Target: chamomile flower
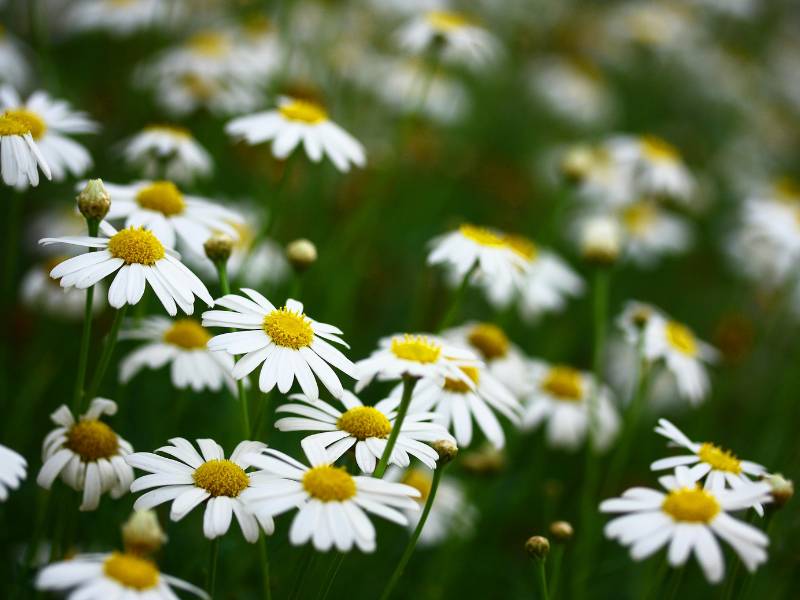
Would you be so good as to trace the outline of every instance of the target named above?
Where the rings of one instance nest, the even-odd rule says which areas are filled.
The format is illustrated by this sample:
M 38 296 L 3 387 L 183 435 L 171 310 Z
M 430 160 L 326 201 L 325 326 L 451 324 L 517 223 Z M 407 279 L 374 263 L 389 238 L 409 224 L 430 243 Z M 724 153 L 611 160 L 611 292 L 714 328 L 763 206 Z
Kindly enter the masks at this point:
M 16 39 L 12 37 L 2 24 L 0 24 L 0 82 L 7 83 L 17 88 L 25 87 L 30 78 L 30 67 L 28 61 L 22 52 Z
M 25 458 L 6 446 L 0 445 L 0 502 L 5 501 L 8 497 L 10 490 L 15 490 L 26 477 L 27 465 Z
M 190 183 L 197 177 L 209 175 L 214 167 L 211 156 L 197 141 L 188 129 L 173 125 L 150 125 L 126 141 L 123 151 L 124 157 L 128 164 L 140 170 L 146 178 L 155 178 L 162 176 L 169 180 L 182 183 Z
M 652 200 L 642 200 L 620 209 L 620 218 L 624 239 L 624 256 L 633 262 L 643 267 L 653 267 L 662 256 L 684 253 L 692 242 L 691 231 L 686 221 L 666 211 Z
M 301 394 L 289 397 L 299 402 L 279 406 L 275 413 L 287 413 L 295 416 L 280 418 L 274 425 L 281 431 L 320 431 L 305 438 L 310 443 L 315 443 L 326 449 L 329 460 L 332 464 L 348 450 L 354 447 L 356 462 L 363 473 L 373 473 L 378 460 L 382 457 L 390 433 L 395 426 L 399 398 L 388 398 L 372 406 L 366 406 L 352 393 L 345 391 L 340 400 L 345 409 L 344 412 L 324 401 L 311 399 Z M 440 424 L 430 422 L 437 415 L 417 412 L 406 415 L 388 463 L 404 467 L 410 465 L 410 457 L 415 457 L 430 468 L 436 468 L 438 453 L 426 443 L 445 439 L 455 441 Z
M 628 489 L 621 497 L 604 501 L 600 505 L 601 512 L 616 513 L 630 513 L 612 520 L 605 527 L 605 536 L 630 547 L 633 560 L 643 560 L 669 543 L 667 559 L 673 567 L 684 565 L 693 551 L 709 583 L 719 583 L 724 575 L 724 561 L 717 537 L 729 543 L 747 569 L 752 572 L 767 559 L 768 538 L 760 530 L 731 516 L 729 512 L 745 509 L 754 504 L 769 501 L 770 486 L 766 483 L 753 483 L 734 490 L 706 490 L 696 487 L 685 466 L 677 466 L 674 475 L 661 476 L 660 481 L 668 493 L 641 487 Z
M 88 252 L 69 259 L 56 266 L 50 273 L 51 277 L 60 279 L 60 285 L 65 288 L 75 287 L 79 289 L 88 288 L 113 273 L 117 272 L 108 292 L 108 301 L 112 307 L 119 308 L 127 304 L 136 304 L 142 299 L 146 282 L 150 285 L 168 313 L 174 317 L 177 313 L 176 305 L 187 314 L 192 314 L 195 295 L 212 307 L 213 300 L 202 282 L 187 268 L 183 265 L 174 251 L 168 248 L 150 231 L 143 228 L 131 227 L 118 231 L 103 221 L 100 230 L 104 237 L 75 236 L 56 238 L 45 238 L 39 241 L 44 245 L 60 243 L 99 249 L 95 252 Z
M 41 310 L 51 316 L 64 319 L 82 319 L 85 311 L 85 304 L 86 290 L 74 288 L 61 288 L 57 281 L 50 277 L 51 269 L 71 257 L 65 256 L 54 256 L 34 265 L 24 274 L 20 286 L 20 293 L 23 303 L 30 308 L 36 310 Z M 92 306 L 93 313 L 99 313 L 105 306 L 105 287 L 99 282 Z
M 175 590 L 186 591 L 205 600 L 211 598 L 202 590 L 184 581 L 160 572 L 156 564 L 149 559 L 132 553 L 111 552 L 111 553 L 79 555 L 66 560 L 50 564 L 41 570 L 36 579 L 36 589 L 47 591 L 62 592 L 72 599 L 79 598 L 83 600 L 107 600 L 111 598 L 125 598 L 131 600 L 177 600 Z
M 196 254 L 203 255 L 203 244 L 214 232 L 222 232 L 235 239 L 237 235 L 234 225 L 243 222 L 243 218 L 235 212 L 219 205 L 208 199 L 185 195 L 172 181 L 143 181 L 128 185 L 121 185 L 110 183 L 105 183 L 106 188 L 113 199 L 110 210 L 106 217 L 108 221 L 124 220 L 125 227 L 147 227 L 167 248 L 175 248 L 178 241 Z
M 570 178 L 576 180 L 578 195 L 585 201 L 591 204 L 593 208 L 602 207 L 614 209 L 634 201 L 638 192 L 633 176 L 635 163 L 622 152 L 612 138 L 594 146 L 570 148 L 563 157 L 562 168 Z
M 349 171 L 351 164 L 362 168 L 366 163 L 365 151 L 361 143 L 330 119 L 325 109 L 314 101 L 283 97 L 278 100 L 278 108 L 234 119 L 226 125 L 226 132 L 232 137 L 245 140 L 248 144 L 253 145 L 272 140 L 272 152 L 277 159 L 286 159 L 301 142 L 308 158 L 314 162 L 319 162 L 325 154 L 341 172 Z
M 189 441 L 183 438 L 171 438 L 170 444 L 157 449 L 155 453 L 139 452 L 127 456 L 128 464 L 149 474 L 137 478 L 130 486 L 131 492 L 135 493 L 149 489 L 134 502 L 134 510 L 146 510 L 172 500 L 170 518 L 174 521 L 179 521 L 201 504 L 205 504 L 203 530 L 206 539 L 214 539 L 227 533 L 234 515 L 246 540 L 252 544 L 258 540 L 259 528 L 269 535 L 275 530 L 271 516 L 253 515 L 243 501 L 243 495 L 248 490 L 257 490 L 266 486 L 271 489 L 274 479 L 261 473 L 248 471 L 250 464 L 245 457 L 266 447 L 264 443 L 253 441 L 241 441 L 227 460 L 222 447 L 211 439 L 197 439 L 201 454 Z M 157 453 L 166 454 L 177 459 L 168 458 Z
M 376 535 L 374 527 L 365 513 L 369 512 L 403 526 L 409 522 L 401 511 L 417 509 L 418 491 L 409 486 L 370 477 L 350 475 L 345 469 L 332 465 L 325 450 L 316 444 L 307 442 L 302 445 L 310 467 L 278 451 L 267 449 L 260 454 L 250 453 L 245 459 L 263 474 L 278 478 L 272 479 L 270 485 L 243 493 L 244 500 L 259 519 L 270 519 L 293 509 L 298 509 L 289 531 L 289 542 L 294 545 L 302 545 L 311 542 L 316 550 L 324 552 L 334 547 L 341 552 L 350 551 L 354 545 L 363 552 L 374 552 L 376 545 Z
M 497 60 L 502 52 L 499 42 L 492 34 L 471 18 L 460 13 L 442 10 L 434 10 L 425 13 L 414 18 L 399 30 L 397 36 L 398 44 L 405 50 L 414 54 L 423 54 L 434 49 L 440 53 L 441 59 L 445 62 L 480 68 L 485 67 Z
M 119 36 L 129 35 L 136 31 L 147 29 L 155 25 L 163 24 L 172 13 L 170 12 L 180 8 L 179 2 L 165 2 L 161 0 L 85 0 L 81 2 L 72 4 L 66 18 L 67 25 L 72 29 L 77 31 L 92 30 L 104 30 Z
M 733 453 L 709 442 L 698 443 L 692 441 L 671 422 L 661 418 L 655 431 L 670 440 L 673 444 L 689 450 L 691 454 L 678 455 L 658 460 L 651 464 L 651 469 L 655 471 L 674 468 L 680 465 L 689 466 L 687 476 L 696 484 L 704 480 L 705 489 L 716 490 L 731 489 L 736 490 L 754 483 L 747 475 L 759 478 L 767 472 L 762 465 L 737 458 Z M 763 507 L 759 502 L 752 506 L 759 515 L 763 516 Z
M 43 465 L 37 477 L 37 484 L 49 490 L 57 477 L 77 491 L 83 491 L 80 511 L 89 511 L 97 509 L 102 494 L 108 493 L 115 499 L 127 493 L 135 475 L 124 459 L 133 451 L 132 446 L 99 418 L 105 415 L 114 415 L 118 409 L 116 403 L 107 399 L 95 398 L 91 403 L 88 410 L 76 421 L 71 411 L 64 404 L 51 414 L 51 420 L 58 426 L 45 437 L 43 444 Z
M 594 376 L 565 365 L 549 365 L 538 361 L 531 373 L 535 388 L 528 398 L 522 421 L 524 429 L 533 429 L 546 422 L 548 442 L 551 446 L 575 451 L 589 435 L 589 427 L 593 427 L 590 438 L 595 447 L 602 450 L 608 447 L 619 430 L 620 420 L 609 389 L 595 381 Z
M 143 368 L 158 369 L 169 364 L 172 384 L 178 389 L 190 388 L 197 392 L 206 389 L 218 392 L 224 383 L 233 393 L 236 386 L 231 374 L 234 364 L 233 358 L 225 353 L 209 351 L 206 343 L 212 338 L 211 334 L 196 321 L 192 319 L 171 320 L 164 317 L 152 316 L 139 321 L 128 323 L 129 327 L 120 333 L 120 339 L 132 339 L 143 340 L 147 342 L 121 360 L 119 376 L 122 383 L 127 383 Z
M 39 116 L 29 112 L 17 110 L 0 112 L 0 174 L 4 183 L 11 186 L 22 188 L 28 185 L 37 186 L 39 182 L 39 168 L 48 179 L 52 178 L 51 170 L 36 140 L 40 139 L 45 131 L 46 126 Z
M 62 181 L 68 176 L 78 177 L 84 174 L 92 165 L 92 160 L 88 151 L 69 136 L 76 134 L 94 133 L 98 126 L 83 112 L 74 111 L 66 101 L 52 99 L 47 93 L 40 91 L 34 92 L 24 103 L 13 87 L 5 86 L 0 89 L 0 111 L 4 112 L 2 119 L 21 122 L 27 127 L 55 181 Z M 19 181 L 18 185 L 25 184 Z
M 629 160 L 634 166 L 634 175 L 637 188 L 641 194 L 668 197 L 672 199 L 685 202 L 689 200 L 695 188 L 694 178 L 684 163 L 678 150 L 666 141 L 656 136 L 647 135 L 636 138 L 621 136 L 612 141 L 623 161 Z
M 184 116 L 202 108 L 216 115 L 230 115 L 254 110 L 261 104 L 263 92 L 257 86 L 229 78 L 222 78 L 196 73 L 175 74 L 171 73 L 160 73 L 145 69 L 136 73 L 136 83 L 142 86 L 154 88 L 157 102 L 169 113 L 176 117 Z
M 296 378 L 304 394 L 312 399 L 318 399 L 319 393 L 316 377 L 337 399 L 343 395 L 343 388 L 331 365 L 357 380 L 355 365 L 329 342 L 348 347 L 340 337 L 341 330 L 331 325 L 315 321 L 304 314 L 304 304 L 289 298 L 284 306 L 277 308 L 256 290 L 242 288 L 245 296 L 230 294 L 217 300 L 216 305 L 230 309 L 209 311 L 203 314 L 203 326 L 232 328 L 244 330 L 215 336 L 207 344 L 212 351 L 225 351 L 232 355 L 244 355 L 236 364 L 232 372 L 233 377 L 238 380 L 245 378 L 260 365 L 259 388 L 265 393 L 277 386 L 281 393 L 288 392 Z

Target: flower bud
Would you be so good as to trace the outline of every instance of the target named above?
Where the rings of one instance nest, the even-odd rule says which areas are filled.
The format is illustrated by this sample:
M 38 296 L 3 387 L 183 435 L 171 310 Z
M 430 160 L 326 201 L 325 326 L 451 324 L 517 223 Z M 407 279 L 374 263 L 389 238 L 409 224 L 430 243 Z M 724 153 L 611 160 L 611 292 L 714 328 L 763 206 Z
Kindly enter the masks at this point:
M 304 271 L 314 263 L 317 259 L 317 250 L 312 241 L 302 238 L 290 242 L 286 247 L 286 256 L 296 271 L 300 272 Z
M 88 181 L 86 185 L 77 197 L 77 204 L 80 212 L 87 220 L 100 221 L 104 219 L 110 208 L 111 203 L 110 196 L 105 188 L 101 179 L 94 179 Z
M 432 445 L 433 449 L 438 453 L 438 466 L 441 467 L 452 461 L 458 455 L 458 448 L 456 444 L 449 440 L 437 440 Z
M 550 544 L 548 539 L 542 536 L 532 536 L 525 542 L 525 549 L 530 557 L 536 560 L 544 560 L 550 552 Z
M 206 255 L 213 263 L 227 262 L 233 250 L 234 241 L 228 234 L 216 233 L 207 239 L 203 246 Z
M 621 250 L 621 241 L 622 234 L 618 222 L 610 216 L 597 216 L 585 221 L 581 233 L 581 251 L 586 261 L 598 266 L 609 266 L 616 261 Z
M 794 493 L 794 489 L 793 482 L 785 478 L 779 473 L 765 475 L 763 480 L 769 484 L 772 489 L 771 493 L 774 503 L 775 508 L 781 508 L 791 499 Z
M 555 540 L 557 542 L 562 543 L 566 543 L 573 537 L 574 533 L 572 525 L 566 521 L 556 521 L 551 523 L 549 529 L 551 535 Z
M 565 179 L 571 182 L 579 182 L 585 178 L 587 174 L 595 163 L 595 153 L 590 147 L 583 145 L 578 145 L 568 150 L 561 159 L 560 168 L 561 172 Z
M 134 511 L 122 527 L 123 540 L 126 551 L 141 556 L 152 555 L 168 540 L 159 523 L 156 513 L 150 509 L 140 511 Z

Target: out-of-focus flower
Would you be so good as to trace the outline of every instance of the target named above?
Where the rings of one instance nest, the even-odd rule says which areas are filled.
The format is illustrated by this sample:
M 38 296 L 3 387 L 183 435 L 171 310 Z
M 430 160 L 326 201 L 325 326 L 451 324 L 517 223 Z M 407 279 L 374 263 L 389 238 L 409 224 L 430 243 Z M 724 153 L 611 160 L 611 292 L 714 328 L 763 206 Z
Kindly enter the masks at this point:
M 211 156 L 196 140 L 188 129 L 173 125 L 151 125 L 127 140 L 123 149 L 125 160 L 133 167 L 140 170 L 143 176 L 149 178 L 161 177 L 181 183 L 189 183 L 199 176 L 209 175 L 214 167 Z
M 153 74 L 146 71 L 137 73 L 137 82 L 141 85 L 154 87 L 157 102 L 170 114 L 178 117 L 186 115 L 202 108 L 218 115 L 230 115 L 254 110 L 260 103 L 263 92 L 256 86 L 235 81 L 216 78 L 200 74 L 189 73 L 177 75 L 167 74 Z
M 8 498 L 10 490 L 15 490 L 26 477 L 27 465 L 25 458 L 6 446 L 0 445 L 0 502 L 4 502 Z
M 633 175 L 637 191 L 646 196 L 666 197 L 686 203 L 691 197 L 695 188 L 695 181 L 685 164 L 677 148 L 660 138 L 650 135 L 636 137 L 619 136 L 611 142 L 616 148 L 615 152 L 621 161 L 633 164 Z
M 746 18 L 755 16 L 761 5 L 755 0 L 691 0 L 691 3 L 720 14 L 740 18 Z
M 643 267 L 653 267 L 662 256 L 686 252 L 692 240 L 691 230 L 685 220 L 669 213 L 652 200 L 642 200 L 620 209 L 620 220 L 624 236 L 624 257 Z
M 581 253 L 586 261 L 592 264 L 603 266 L 607 266 L 616 262 L 622 250 L 622 235 L 621 228 L 616 219 L 609 215 L 599 214 L 590 216 L 579 223 L 579 236 Z
M 160 525 L 156 512 L 152 510 L 135 510 L 121 528 L 124 546 L 127 552 L 139 556 L 146 556 L 156 553 L 163 545 L 167 541 L 167 537 Z
M 51 270 L 69 258 L 68 256 L 54 256 L 31 267 L 23 276 L 20 286 L 20 294 L 23 302 L 29 309 L 42 310 L 52 317 L 70 319 L 80 319 L 84 317 L 86 290 L 74 288 L 62 288 L 50 275 Z M 104 295 L 105 287 L 102 283 L 98 283 L 92 309 L 95 314 L 102 310 L 105 305 Z
M 26 58 L 23 54 L 16 39 L 0 23 L 0 83 L 6 83 L 18 88 L 24 88 L 27 84 L 30 78 L 30 67 Z
M 65 18 L 68 27 L 76 31 L 93 30 L 104 30 L 119 36 L 126 36 L 140 30 L 147 29 L 154 26 L 161 26 L 170 19 L 171 15 L 177 16 L 176 11 L 181 11 L 181 3 L 174 0 L 167 1 L 161 0 L 83 0 L 80 2 L 71 4 L 70 10 Z

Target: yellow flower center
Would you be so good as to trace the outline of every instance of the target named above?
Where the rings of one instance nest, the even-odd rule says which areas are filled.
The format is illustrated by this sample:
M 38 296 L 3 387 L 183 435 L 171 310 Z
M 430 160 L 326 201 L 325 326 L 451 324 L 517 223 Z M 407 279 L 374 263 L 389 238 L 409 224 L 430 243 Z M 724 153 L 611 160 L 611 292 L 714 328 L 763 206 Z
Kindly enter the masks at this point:
M 164 334 L 163 338 L 166 343 L 178 346 L 185 349 L 194 349 L 205 348 L 207 343 L 212 337 L 207 330 L 195 321 L 191 319 L 180 319 L 173 324 Z
M 184 86 L 190 95 L 200 101 L 206 101 L 210 99 L 216 94 L 218 89 L 214 82 L 208 79 L 205 79 L 195 74 L 186 74 L 180 78 L 180 84 Z
M 136 196 L 136 200 L 140 207 L 155 211 L 160 212 L 166 216 L 170 216 L 180 214 L 184 211 L 185 203 L 182 194 L 174 183 L 167 181 L 157 181 L 141 189 Z
M 156 587 L 159 581 L 159 571 L 154 562 L 144 558 L 130 554 L 114 552 L 104 561 L 103 570 L 105 575 L 115 580 L 125 587 L 141 591 Z
M 470 19 L 459 13 L 447 11 L 429 11 L 426 16 L 426 20 L 431 27 L 441 33 L 445 33 L 469 26 L 471 23 Z
M 710 465 L 716 470 L 730 472 L 739 475 L 742 471 L 741 461 L 731 452 L 723 449 L 711 443 L 703 443 L 700 448 L 697 454 L 702 461 Z
M 287 120 L 300 122 L 308 124 L 317 124 L 327 120 L 328 116 L 324 108 L 317 103 L 306 100 L 293 100 L 279 107 L 279 111 Z
M 631 234 L 644 234 L 655 221 L 657 216 L 657 211 L 654 205 L 649 202 L 643 201 L 631 205 L 624 210 L 622 214 L 622 220 L 625 227 Z
M 529 261 L 535 260 L 538 254 L 538 249 L 535 243 L 531 240 L 523 236 L 517 235 L 507 235 L 505 239 L 508 246 L 515 252 L 523 258 Z
M 266 315 L 263 322 L 263 329 L 275 344 L 296 350 L 311 345 L 313 338 L 313 330 L 309 321 L 304 314 L 293 311 L 284 306 Z
M 136 263 L 146 265 L 152 265 L 164 258 L 165 254 L 164 246 L 152 232 L 143 228 L 130 227 L 120 231 L 110 238 L 108 248 L 112 255 L 117 258 L 122 258 L 126 264 Z
M 709 492 L 699 488 L 680 488 L 670 492 L 662 503 L 662 510 L 677 521 L 697 523 L 710 523 L 720 510 L 720 505 L 716 498 Z
M 98 420 L 84 420 L 77 423 L 71 427 L 67 434 L 67 440 L 65 446 L 81 457 L 83 462 L 92 462 L 102 458 L 110 458 L 117 453 L 119 446 L 119 440 L 117 434 L 106 424 Z
M 308 470 L 303 477 L 302 483 L 305 490 L 313 497 L 324 502 L 336 501 L 341 502 L 352 498 L 356 493 L 356 485 L 354 480 L 345 469 L 327 465 L 321 465 Z
M 564 366 L 556 366 L 551 368 L 541 384 L 541 389 L 552 396 L 561 401 L 576 402 L 581 401 L 584 395 L 584 389 L 582 377 L 580 372 L 572 367 Z
M 466 382 L 460 379 L 446 378 L 443 387 L 443 389 L 453 392 L 460 393 L 466 393 L 475 388 Z M 475 386 L 479 383 L 479 370 L 475 367 L 459 367 L 460 369 Z
M 432 485 L 432 478 L 425 472 L 420 469 L 411 468 L 405 472 L 401 480 L 401 482 L 414 488 L 420 492 L 421 496 L 415 499 L 422 504 L 425 503 L 430 493 Z
M 249 486 L 249 477 L 239 465 L 227 459 L 215 459 L 206 462 L 199 466 L 193 473 L 193 478 L 196 486 L 205 489 L 213 497 L 225 496 L 236 497 Z
M 641 145 L 644 155 L 652 161 L 676 162 L 680 160 L 680 155 L 676 148 L 661 138 L 654 136 L 643 136 L 641 139 Z
M 194 34 L 186 43 L 193 53 L 203 56 L 210 57 L 219 57 L 224 55 L 228 52 L 230 45 L 226 37 L 222 33 L 211 31 L 205 31 Z
M 506 238 L 486 228 L 463 223 L 459 228 L 460 234 L 470 240 L 480 245 L 488 247 L 508 247 Z
M 669 321 L 666 325 L 665 333 L 667 341 L 673 348 L 682 353 L 689 356 L 695 356 L 697 353 L 697 343 L 693 334 L 689 328 L 682 324 L 674 321 Z
M 190 131 L 186 128 L 175 125 L 163 124 L 157 125 L 149 125 L 144 128 L 144 132 L 168 134 L 173 137 L 183 139 L 190 139 L 192 136 Z
M 469 333 L 467 338 L 469 343 L 479 351 L 484 359 L 488 361 L 497 358 L 501 358 L 507 355 L 510 343 L 507 337 L 501 328 L 493 324 L 487 323 L 483 323 L 475 326 Z
M 638 307 L 630 314 L 630 319 L 634 326 L 639 328 L 643 328 L 648 322 L 652 314 L 652 310 L 647 307 Z
M 441 346 L 431 341 L 425 336 L 417 336 L 409 334 L 405 334 L 403 338 L 396 337 L 392 339 L 391 346 L 391 352 L 397 357 L 404 360 L 426 364 L 434 363 L 439 360 L 441 353 Z
M 43 118 L 36 113 L 25 109 L 9 110 L 0 115 L 0 136 L 23 135 L 30 133 L 33 139 L 39 139 L 47 132 L 47 126 Z
M 337 427 L 342 430 L 361 440 L 368 438 L 387 438 L 391 431 L 392 427 L 388 418 L 380 411 L 373 407 L 360 406 L 347 410 L 337 421 Z

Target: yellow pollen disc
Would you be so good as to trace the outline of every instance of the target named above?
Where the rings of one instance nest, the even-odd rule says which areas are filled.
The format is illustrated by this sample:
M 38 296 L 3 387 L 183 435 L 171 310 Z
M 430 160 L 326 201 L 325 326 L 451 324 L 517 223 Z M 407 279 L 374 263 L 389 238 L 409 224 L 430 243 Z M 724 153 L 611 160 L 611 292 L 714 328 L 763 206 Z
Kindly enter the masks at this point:
M 226 37 L 220 33 L 211 31 L 198 32 L 190 38 L 187 43 L 188 47 L 196 54 L 208 57 L 217 57 L 225 55 L 230 47 L 229 43 Z
M 443 388 L 449 391 L 459 393 L 466 393 L 474 389 L 467 382 L 457 379 L 446 378 Z M 476 385 L 479 383 L 479 370 L 475 367 L 459 367 L 462 372 Z
M 118 436 L 108 425 L 98 420 L 85 420 L 77 423 L 71 427 L 67 434 L 67 440 L 65 446 L 80 456 L 83 462 L 92 462 L 102 458 L 108 458 L 113 456 L 117 453 L 119 446 Z
M 700 459 L 716 470 L 730 472 L 739 475 L 742 471 L 741 461 L 731 452 L 723 449 L 711 443 L 703 443 L 700 448 L 697 454 Z
M 469 26 L 471 23 L 470 19 L 458 13 L 446 11 L 432 11 L 427 13 L 426 20 L 431 27 L 442 33 L 448 32 Z
M 266 315 L 263 322 L 263 329 L 276 345 L 291 348 L 296 350 L 311 345 L 313 338 L 313 330 L 310 323 L 304 314 L 295 312 L 284 306 Z
M 693 334 L 689 328 L 682 324 L 674 321 L 670 321 L 666 325 L 665 335 L 668 342 L 673 348 L 686 355 L 694 357 L 697 353 L 697 343 Z
M 145 127 L 144 131 L 152 133 L 164 133 L 176 138 L 189 139 L 192 137 L 191 132 L 186 128 L 174 125 L 162 124 L 157 125 L 150 125 Z
M 646 233 L 649 228 L 655 222 L 657 215 L 657 211 L 654 205 L 649 202 L 643 201 L 631 205 L 624 210 L 622 214 L 622 220 L 625 227 L 630 233 L 637 234 L 641 234 Z
M 510 235 L 506 236 L 506 244 L 515 252 L 523 258 L 529 261 L 535 260 L 538 254 L 538 249 L 535 243 L 531 240 L 523 236 L 515 235 Z
M 142 208 L 160 212 L 166 216 L 170 216 L 180 214 L 184 211 L 185 207 L 183 196 L 175 184 L 169 181 L 157 181 L 141 189 L 136 196 L 136 201 Z
M 641 328 L 645 326 L 649 320 L 651 316 L 652 312 L 649 308 L 644 307 L 640 307 L 633 312 L 630 317 L 633 324 L 637 327 Z
M 159 581 L 159 570 L 152 561 L 135 555 L 115 552 L 104 561 L 103 568 L 104 574 L 118 582 L 125 587 L 140 590 L 155 588 Z
M 674 520 L 679 521 L 698 523 L 710 523 L 720 510 L 719 502 L 711 493 L 699 488 L 680 488 L 669 493 L 662 503 L 662 510 L 671 516 Z
M 140 228 L 131 227 L 121 230 L 109 240 L 108 249 L 114 257 L 123 259 L 126 264 L 136 263 L 146 265 L 152 265 L 165 257 L 165 251 L 163 245 L 151 231 Z
M 643 136 L 641 139 L 642 150 L 646 157 L 654 161 L 663 161 L 676 162 L 680 159 L 680 155 L 676 148 L 662 139 L 654 136 Z
M 405 334 L 403 338 L 396 337 L 392 339 L 391 346 L 391 352 L 398 358 L 410 361 L 426 364 L 435 363 L 439 358 L 441 354 L 441 346 L 431 341 L 425 336 L 416 336 L 409 334 Z
M 468 224 L 464 224 L 459 227 L 460 234 L 474 242 L 480 245 L 490 247 L 507 247 L 508 245 L 505 238 L 486 228 L 481 227 Z
M 323 107 L 316 103 L 305 100 L 292 100 L 292 101 L 282 105 L 278 110 L 287 120 L 300 122 L 308 124 L 317 124 L 326 121 L 328 117 L 327 113 Z
M 225 496 L 236 497 L 249 486 L 249 477 L 239 465 L 227 459 L 215 459 L 202 464 L 193 472 L 193 478 L 196 486 L 205 489 L 213 497 Z
M 191 319 L 179 319 L 164 334 L 163 338 L 166 343 L 178 346 L 185 349 L 194 349 L 205 348 L 207 343 L 212 337 L 207 330 L 195 321 Z
M 475 326 L 470 332 L 467 337 L 469 344 L 477 349 L 485 360 L 490 360 L 503 357 L 507 355 L 510 343 L 507 337 L 501 328 L 493 324 L 487 323 L 483 323 Z
M 541 383 L 541 389 L 559 400 L 563 401 L 574 402 L 581 401 L 584 395 L 584 389 L 581 373 L 577 370 L 571 367 L 565 366 L 556 366 L 551 368 L 547 375 Z
M 356 485 L 354 480 L 344 468 L 339 468 L 328 465 L 321 465 L 308 470 L 303 477 L 302 483 L 305 490 L 313 497 L 324 502 L 336 501 L 341 502 L 352 498 L 356 493 Z
M 421 496 L 415 500 L 423 504 L 425 503 L 430 493 L 432 485 L 432 478 L 425 472 L 419 469 L 411 468 L 405 472 L 401 480 L 401 482 L 414 488 L 420 492 Z
M 379 438 L 387 438 L 391 431 L 392 427 L 388 418 L 376 408 L 372 407 L 361 406 L 349 409 L 337 420 L 337 425 L 338 429 L 348 432 L 353 436 L 361 440 L 372 437 Z
M 47 129 L 45 121 L 37 114 L 31 111 L 24 109 L 9 110 L 0 115 L 0 136 L 19 135 L 24 135 L 28 133 L 35 139 L 39 139 L 46 133 Z
M 217 86 L 210 80 L 206 79 L 194 74 L 186 74 L 180 79 L 180 83 L 184 86 L 191 96 L 202 101 L 211 99 L 217 92 Z

